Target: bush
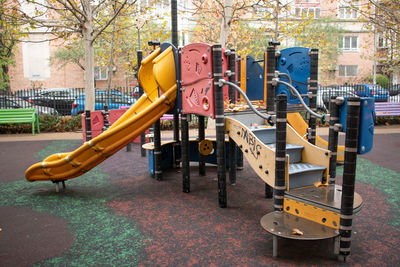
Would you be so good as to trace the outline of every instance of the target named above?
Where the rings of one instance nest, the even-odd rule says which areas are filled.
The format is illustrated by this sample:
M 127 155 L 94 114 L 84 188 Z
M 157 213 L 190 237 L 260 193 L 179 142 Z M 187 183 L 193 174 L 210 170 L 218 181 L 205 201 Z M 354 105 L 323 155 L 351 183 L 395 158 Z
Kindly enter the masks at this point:
M 39 123 L 41 132 L 51 132 L 56 131 L 58 123 L 62 120 L 60 119 L 62 118 L 46 114 L 39 116 Z
M 376 77 L 376 84 L 380 85 L 384 88 L 389 88 L 390 86 L 390 79 L 385 75 L 381 74 L 377 74 Z M 373 81 L 373 77 L 369 77 L 368 80 L 371 84 Z
M 389 88 L 390 84 L 390 79 L 386 76 L 381 74 L 377 74 L 376 79 L 377 84 L 381 85 L 384 88 Z
M 81 116 L 79 115 L 72 117 L 71 116 L 57 117 L 45 114 L 40 116 L 39 115 L 40 130 L 44 132 L 67 132 L 79 130 L 82 128 L 81 121 Z

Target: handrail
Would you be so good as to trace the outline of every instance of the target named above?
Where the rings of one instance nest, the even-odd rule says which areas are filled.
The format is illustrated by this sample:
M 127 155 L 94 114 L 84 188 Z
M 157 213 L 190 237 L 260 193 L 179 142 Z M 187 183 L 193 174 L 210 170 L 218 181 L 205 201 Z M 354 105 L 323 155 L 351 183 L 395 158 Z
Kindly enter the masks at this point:
M 251 103 L 246 94 L 242 91 L 240 87 L 239 87 L 235 84 L 231 82 L 225 81 L 224 79 L 220 79 L 219 82 L 223 84 L 225 84 L 231 86 L 239 92 L 243 97 L 247 103 L 254 113 L 255 113 L 259 116 L 267 121 L 269 125 L 273 126 L 274 124 L 272 121 L 273 116 L 272 115 L 266 116 L 255 109 L 254 105 Z

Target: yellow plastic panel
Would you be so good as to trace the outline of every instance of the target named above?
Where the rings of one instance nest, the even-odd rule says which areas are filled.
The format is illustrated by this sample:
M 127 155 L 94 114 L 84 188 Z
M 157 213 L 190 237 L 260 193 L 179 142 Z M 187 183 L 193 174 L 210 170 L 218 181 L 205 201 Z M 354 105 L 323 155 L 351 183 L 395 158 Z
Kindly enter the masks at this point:
M 340 213 L 335 212 L 308 204 L 298 201 L 286 198 L 284 198 L 284 211 L 293 215 L 310 220 L 334 229 L 339 229 L 340 219 Z
M 287 120 L 290 125 L 296 130 L 299 135 L 305 138 L 306 138 L 306 135 L 308 126 L 307 124 L 299 113 L 288 113 L 287 116 Z M 316 135 L 316 145 L 321 148 L 326 149 L 328 148 L 328 142 L 322 138 L 318 135 Z M 337 161 L 340 162 L 344 162 L 344 146 L 338 146 L 337 157 Z
M 243 92 L 246 93 L 247 83 L 247 68 L 246 70 L 247 63 L 246 56 L 242 56 L 241 58 L 240 65 L 240 86 Z M 240 96 L 243 101 L 244 101 L 243 97 L 241 96 Z

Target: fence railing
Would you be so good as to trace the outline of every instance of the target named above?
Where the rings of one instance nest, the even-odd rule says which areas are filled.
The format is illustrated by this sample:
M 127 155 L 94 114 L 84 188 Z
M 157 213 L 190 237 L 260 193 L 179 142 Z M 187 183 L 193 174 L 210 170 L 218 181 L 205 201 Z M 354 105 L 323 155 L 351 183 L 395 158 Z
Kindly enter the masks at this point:
M 9 93 L 0 93 L 0 108 L 25 108 L 36 107 L 40 114 L 47 114 L 60 116 L 73 115 L 83 113 L 85 109 L 85 97 L 83 88 L 59 88 L 55 89 L 31 89 L 21 90 Z M 327 110 L 330 96 L 367 96 L 374 97 L 376 102 L 400 102 L 400 84 L 392 85 L 387 88 L 375 87 L 366 87 L 363 85 L 351 85 L 348 84 L 344 85 L 320 86 L 317 92 L 317 107 L 321 110 Z M 95 98 L 95 110 L 103 110 L 106 103 L 110 109 L 116 109 L 122 106 L 128 106 L 135 102 L 139 96 L 139 91 L 137 87 L 120 87 L 109 91 L 96 89 Z
M 47 114 L 59 116 L 77 115 L 85 111 L 85 97 L 84 88 L 56 88 L 54 89 L 30 89 L 20 90 L 13 92 L 4 92 L 0 94 L 0 108 L 10 109 L 15 108 L 29 108 L 33 107 L 37 109 L 39 114 Z M 95 98 L 95 110 L 103 110 L 106 104 L 111 109 L 116 109 L 122 106 L 128 106 L 134 103 L 139 98 L 139 90 L 135 87 L 119 87 L 119 88 L 108 90 L 104 90 L 96 89 Z

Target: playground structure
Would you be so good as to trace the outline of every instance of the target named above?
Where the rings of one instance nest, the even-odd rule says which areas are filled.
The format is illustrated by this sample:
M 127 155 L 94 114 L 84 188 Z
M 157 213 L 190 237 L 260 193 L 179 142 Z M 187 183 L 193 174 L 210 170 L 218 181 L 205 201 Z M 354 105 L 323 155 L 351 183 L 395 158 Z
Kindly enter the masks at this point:
M 89 170 L 119 150 L 155 123 L 154 143 L 143 145 L 149 152 L 149 170 L 158 179 L 162 179 L 162 170 L 177 166 L 181 161 L 183 192 L 190 193 L 190 161 L 199 161 L 199 174 L 206 175 L 205 162 L 217 164 L 218 180 L 218 205 L 223 208 L 227 207 L 226 170 L 229 165 L 229 183 L 235 184 L 237 167 L 241 168 L 243 155 L 260 178 L 265 182 L 266 197 L 274 197 L 274 211 L 261 218 L 262 227 L 273 235 L 273 255 L 278 256 L 277 246 L 278 237 L 305 240 L 335 238 L 337 253 L 342 261 L 350 254 L 352 217 L 362 208 L 362 199 L 354 190 L 357 153 L 367 153 L 372 147 L 373 125 L 372 111 L 374 102 L 369 99 L 330 99 L 330 129 L 328 149 L 316 146 L 316 118 L 329 119 L 315 112 L 317 82 L 318 50 L 302 48 L 292 48 L 278 52 L 274 46 L 269 47 L 264 57 L 263 77 L 257 74 L 257 83 L 261 82 L 263 87 L 245 87 L 241 81 L 242 89 L 236 85 L 238 78 L 245 79 L 248 86 L 253 79 L 248 79 L 244 63 L 237 64 L 234 50 L 223 50 L 220 45 L 191 44 L 178 50 L 173 45 L 163 44 L 143 60 L 139 73 L 139 81 L 146 93 L 108 129 L 73 152 L 56 154 L 47 157 L 43 162 L 32 165 L 26 172 L 27 181 L 47 180 L 57 183 L 76 177 Z M 158 119 L 164 114 L 172 111 L 181 115 L 182 136 L 180 141 L 161 142 Z M 344 151 L 344 170 L 342 186 L 335 185 L 338 135 L 341 130 L 346 130 L 346 147 Z M 197 140 L 188 140 L 188 117 L 192 114 L 199 115 L 199 134 Z M 216 140 L 206 140 L 204 133 L 204 116 L 216 119 Z M 304 129 L 304 121 L 297 115 L 286 115 L 306 109 L 309 120 L 306 138 L 303 130 L 299 135 L 299 123 Z M 262 108 L 257 110 L 250 100 L 261 100 Z M 245 110 L 235 111 L 235 107 L 243 107 L 239 100 L 248 102 Z M 229 135 L 229 142 L 225 141 L 225 134 Z M 225 113 L 225 109 L 234 110 Z

